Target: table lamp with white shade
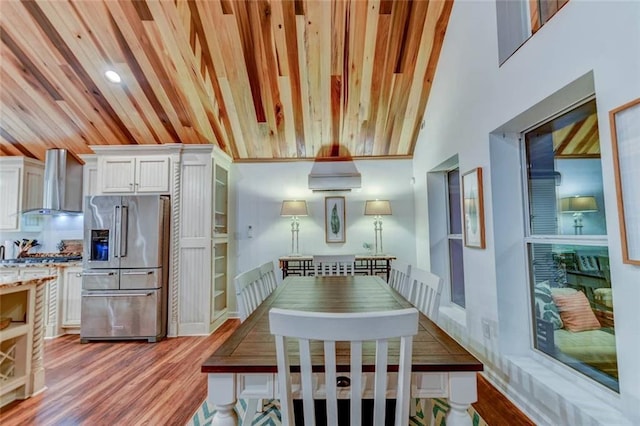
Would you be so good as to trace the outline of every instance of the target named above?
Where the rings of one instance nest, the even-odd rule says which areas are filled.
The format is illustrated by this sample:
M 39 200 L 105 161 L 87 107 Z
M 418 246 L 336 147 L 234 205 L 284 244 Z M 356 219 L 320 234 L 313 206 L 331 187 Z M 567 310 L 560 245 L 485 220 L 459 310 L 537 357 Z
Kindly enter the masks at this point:
M 392 215 L 390 203 L 388 200 L 367 200 L 365 204 L 365 215 L 374 215 L 375 248 L 375 255 L 383 254 L 382 231 L 382 215 Z M 378 234 L 379 236 L 380 243 L 378 246 Z
M 582 234 L 582 217 L 584 212 L 597 212 L 598 210 L 596 200 L 594 196 L 579 196 L 577 195 L 572 197 L 565 197 L 560 200 L 560 209 L 562 213 L 572 213 L 574 220 L 574 234 Z
M 287 216 L 291 217 L 291 246 L 292 244 L 291 253 L 292 256 L 299 256 L 298 234 L 299 232 L 299 216 L 308 216 L 308 213 L 306 201 L 302 200 L 284 200 L 282 204 L 280 216 Z

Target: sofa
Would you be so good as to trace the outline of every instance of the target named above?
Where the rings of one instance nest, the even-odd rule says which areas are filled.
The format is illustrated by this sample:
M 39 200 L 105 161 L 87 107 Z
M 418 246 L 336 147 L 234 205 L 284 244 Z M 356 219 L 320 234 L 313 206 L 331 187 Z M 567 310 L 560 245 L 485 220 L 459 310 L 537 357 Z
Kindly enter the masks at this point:
M 611 310 L 602 310 L 593 308 L 583 292 L 568 288 L 551 288 L 547 282 L 536 284 L 536 337 L 538 349 L 569 365 L 576 366 L 583 363 L 617 379 L 618 374 L 615 335 L 613 325 L 613 314 Z M 609 297 L 608 292 L 601 292 L 603 301 Z

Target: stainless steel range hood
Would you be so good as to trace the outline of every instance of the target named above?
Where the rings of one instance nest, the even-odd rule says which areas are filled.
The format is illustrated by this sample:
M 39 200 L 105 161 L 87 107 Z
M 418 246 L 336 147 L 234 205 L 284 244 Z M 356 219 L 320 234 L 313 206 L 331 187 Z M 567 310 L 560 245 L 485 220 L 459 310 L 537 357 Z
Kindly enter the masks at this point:
M 336 161 L 316 160 L 308 177 L 308 186 L 312 191 L 317 192 L 344 191 L 350 191 L 361 187 L 361 176 L 352 160 L 342 160 Z
M 50 149 L 46 152 L 44 176 L 44 194 L 42 207 L 28 210 L 23 212 L 23 215 L 73 215 L 82 214 L 82 165 L 65 149 Z

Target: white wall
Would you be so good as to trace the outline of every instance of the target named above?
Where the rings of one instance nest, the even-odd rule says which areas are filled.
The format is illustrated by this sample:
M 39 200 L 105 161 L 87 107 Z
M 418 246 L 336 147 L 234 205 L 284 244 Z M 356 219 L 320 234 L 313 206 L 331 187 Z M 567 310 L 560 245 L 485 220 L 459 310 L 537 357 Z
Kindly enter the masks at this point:
M 387 199 L 391 201 L 392 215 L 383 217 L 383 246 L 385 253 L 392 254 L 409 262 L 415 262 L 413 189 L 412 182 L 412 160 L 394 160 L 378 161 L 356 160 L 355 164 L 362 177 L 362 189 L 349 192 L 313 192 L 308 189 L 308 175 L 313 162 L 255 163 L 237 163 L 233 164 L 234 220 L 233 228 L 234 252 L 230 254 L 235 261 L 231 272 L 233 276 L 269 260 L 274 260 L 291 252 L 291 218 L 279 216 L 283 199 L 303 199 L 307 201 L 309 216 L 300 218 L 299 245 L 301 254 L 349 253 L 362 254 L 366 253 L 363 243 L 374 243 L 373 217 L 364 215 L 364 204 L 367 199 Z M 324 200 L 325 196 L 345 196 L 346 206 L 346 243 L 325 243 L 324 224 Z M 248 236 L 248 226 L 252 226 L 252 237 Z
M 414 157 L 417 256 L 418 266 L 429 267 L 429 232 L 427 218 L 426 174 L 457 153 L 462 174 L 475 167 L 484 167 L 486 250 L 464 249 L 464 263 L 467 294 L 466 324 L 459 330 L 445 317 L 441 323 L 481 357 L 493 377 L 500 381 L 506 392 L 540 424 L 640 424 L 640 363 L 640 337 L 638 329 L 640 322 L 640 267 L 622 264 L 608 115 L 608 111 L 640 96 L 640 1 L 572 0 L 502 65 L 498 68 L 496 6 L 494 1 L 457 0 L 454 5 L 425 115 L 426 125 L 420 135 Z M 599 124 L 604 196 L 614 302 L 620 378 L 620 395 L 615 394 L 536 357 L 531 351 L 522 219 L 522 202 L 517 147 L 517 133 L 573 103 L 588 93 L 590 87 L 595 91 Z M 488 340 L 483 336 L 480 324 L 483 319 L 499 324 L 499 333 Z M 561 96 L 551 96 L 568 86 Z

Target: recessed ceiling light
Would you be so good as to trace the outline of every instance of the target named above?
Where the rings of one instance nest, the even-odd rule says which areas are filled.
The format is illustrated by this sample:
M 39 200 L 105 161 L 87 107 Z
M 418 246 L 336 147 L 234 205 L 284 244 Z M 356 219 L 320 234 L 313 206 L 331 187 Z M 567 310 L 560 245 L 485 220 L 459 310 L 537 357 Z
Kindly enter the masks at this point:
M 119 83 L 121 82 L 121 78 L 119 74 L 112 70 L 109 70 L 105 72 L 105 77 L 111 82 L 115 83 Z

